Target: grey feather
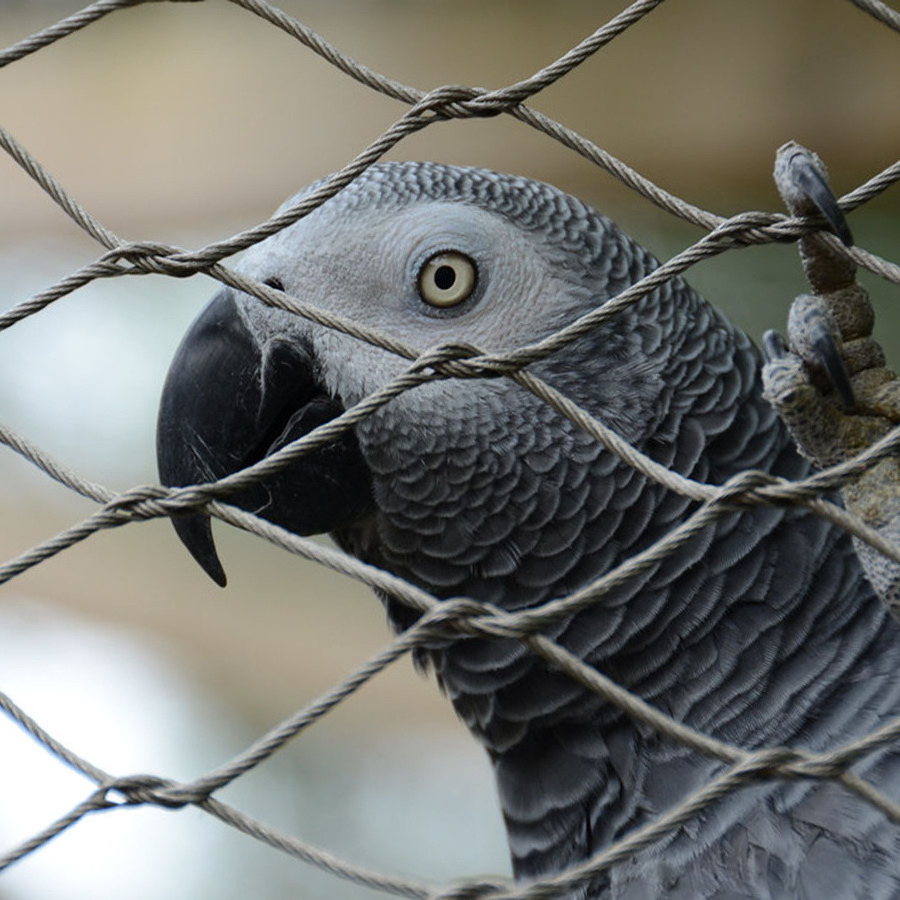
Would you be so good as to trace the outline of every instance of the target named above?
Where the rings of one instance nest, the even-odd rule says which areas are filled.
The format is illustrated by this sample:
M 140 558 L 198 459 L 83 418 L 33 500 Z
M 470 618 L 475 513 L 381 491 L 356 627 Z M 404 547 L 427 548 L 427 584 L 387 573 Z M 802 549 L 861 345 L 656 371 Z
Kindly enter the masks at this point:
M 738 512 L 706 530 L 680 551 L 550 632 L 563 646 L 680 721 L 747 748 L 782 744 L 820 750 L 866 733 L 900 713 L 900 640 L 867 582 L 847 536 L 819 518 L 790 508 Z M 692 503 L 639 475 L 551 409 L 506 379 L 431 383 L 402 396 L 356 428 L 359 450 L 372 480 L 370 506 L 334 533 L 340 546 L 443 597 L 469 596 L 510 609 L 530 607 L 578 588 L 661 537 L 694 508 Z M 259 279 L 279 278 L 287 292 L 422 347 L 459 339 L 498 351 L 539 340 L 616 294 L 657 266 L 646 251 L 577 199 L 530 180 L 469 169 L 407 163 L 377 165 L 321 209 L 248 252 L 241 268 Z M 545 876 L 585 859 L 670 808 L 723 766 L 656 735 L 526 652 L 518 642 L 469 639 L 422 652 L 459 714 L 492 757 L 517 877 Z M 696 479 L 716 484 L 749 467 L 794 479 L 808 472 L 777 417 L 760 393 L 760 356 L 747 337 L 680 279 L 674 279 L 532 370 L 663 465 Z M 900 898 L 900 830 L 838 785 L 770 782 L 729 795 L 671 837 L 621 864 L 576 898 Z M 382 351 L 238 296 L 243 324 L 259 344 L 292 338 L 313 345 L 321 384 L 347 408 L 406 365 Z M 479 286 L 473 300 L 445 313 L 426 308 L 416 294 L 416 262 L 434 250 L 459 249 L 479 262 Z M 895 800 L 900 790 L 900 754 L 883 748 L 856 768 Z M 385 596 L 389 618 L 400 629 L 415 618 L 399 601 Z

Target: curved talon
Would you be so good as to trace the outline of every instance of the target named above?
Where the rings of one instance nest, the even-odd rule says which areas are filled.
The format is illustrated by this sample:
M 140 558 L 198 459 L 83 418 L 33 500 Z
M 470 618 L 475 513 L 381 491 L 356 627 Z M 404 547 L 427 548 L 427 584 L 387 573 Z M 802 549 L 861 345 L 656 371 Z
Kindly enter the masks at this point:
M 845 408 L 850 409 L 855 406 L 855 400 L 846 363 L 841 333 L 830 311 L 820 298 L 811 294 L 800 294 L 793 303 L 788 316 L 788 333 L 791 350 L 809 367 L 816 371 L 824 372 Z
M 766 361 L 771 362 L 785 357 L 788 353 L 788 345 L 786 340 L 782 334 L 774 330 L 768 330 L 763 334 L 762 341 L 762 348 Z
M 852 246 L 853 238 L 844 214 L 829 184 L 820 171 L 807 155 L 795 154 L 791 157 L 789 170 L 794 179 L 796 187 L 805 194 L 826 219 L 834 232 L 845 246 Z
M 794 214 L 807 215 L 819 211 L 845 246 L 853 245 L 853 238 L 844 214 L 828 182 L 824 166 L 815 154 L 795 142 L 788 142 L 779 149 L 776 158 L 775 179 L 785 201 Z
M 811 344 L 821 365 L 827 373 L 835 390 L 840 398 L 845 408 L 849 410 L 855 407 L 855 398 L 843 354 L 830 329 L 822 323 L 816 323 L 810 336 Z

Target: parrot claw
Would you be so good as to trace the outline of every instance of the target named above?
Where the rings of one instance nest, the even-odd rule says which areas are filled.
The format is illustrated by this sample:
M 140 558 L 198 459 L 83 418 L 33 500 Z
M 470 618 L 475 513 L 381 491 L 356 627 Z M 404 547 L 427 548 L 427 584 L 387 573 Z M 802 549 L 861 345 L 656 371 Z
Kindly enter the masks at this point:
M 771 331 L 762 340 L 767 363 L 763 371 L 764 392 L 790 430 L 800 451 L 821 467 L 853 457 L 893 423 L 893 415 L 885 401 L 884 385 L 898 378 L 886 365 L 883 350 L 872 336 L 875 316 L 866 291 L 855 279 L 856 265 L 814 232 L 799 238 L 801 261 L 814 292 L 798 296 L 792 303 L 788 319 L 787 340 Z M 817 155 L 793 141 L 777 150 L 774 180 L 791 215 L 808 216 L 822 212 L 845 244 L 850 242 L 850 234 L 828 181 L 826 168 Z
M 788 355 L 789 350 L 787 342 L 785 338 L 780 332 L 770 329 L 763 334 L 762 345 L 765 358 L 767 362 L 773 362 Z
M 821 299 L 813 295 L 803 294 L 796 298 L 789 313 L 788 330 L 790 345 L 814 374 L 819 374 L 823 389 L 831 388 L 840 399 L 845 409 L 852 409 L 855 405 L 854 394 L 844 356 L 842 337 L 833 316 Z
M 845 409 L 850 410 L 854 408 L 855 404 L 854 394 L 841 349 L 835 336 L 831 331 L 824 328 L 817 328 L 811 336 L 813 341 L 813 346 L 818 356 L 820 365 L 827 373 L 833 387 L 840 399 Z
M 827 179 L 827 171 L 818 156 L 795 142 L 789 142 L 779 149 L 776 159 L 775 179 L 778 187 L 789 208 L 794 214 L 807 216 L 819 213 L 825 218 L 834 233 L 845 246 L 853 246 L 853 238 L 844 213 L 839 205 Z
M 771 331 L 764 336 L 763 392 L 786 426 L 800 453 L 821 469 L 850 460 L 885 435 L 900 421 L 900 378 L 886 366 L 884 352 L 873 336 L 874 313 L 866 290 L 857 282 L 855 262 L 815 232 L 802 235 L 798 241 L 802 263 L 813 292 L 795 298 L 788 317 L 788 341 Z M 791 215 L 805 217 L 821 213 L 845 246 L 853 241 L 842 212 L 828 184 L 826 168 L 815 154 L 792 141 L 778 150 L 775 169 L 776 184 Z M 877 463 L 841 490 L 844 507 L 893 540 L 900 531 L 900 460 L 893 456 Z M 871 582 L 894 616 L 900 619 L 900 567 L 861 543 L 856 550 Z

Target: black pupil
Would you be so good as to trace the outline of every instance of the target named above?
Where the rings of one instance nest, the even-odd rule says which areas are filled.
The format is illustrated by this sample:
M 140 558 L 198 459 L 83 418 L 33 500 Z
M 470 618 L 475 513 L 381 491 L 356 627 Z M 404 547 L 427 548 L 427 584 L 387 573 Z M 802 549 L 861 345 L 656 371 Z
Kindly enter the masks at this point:
M 456 280 L 456 274 L 454 268 L 448 265 L 441 265 L 436 270 L 434 276 L 434 280 L 437 287 L 441 290 L 449 290 L 454 284 Z

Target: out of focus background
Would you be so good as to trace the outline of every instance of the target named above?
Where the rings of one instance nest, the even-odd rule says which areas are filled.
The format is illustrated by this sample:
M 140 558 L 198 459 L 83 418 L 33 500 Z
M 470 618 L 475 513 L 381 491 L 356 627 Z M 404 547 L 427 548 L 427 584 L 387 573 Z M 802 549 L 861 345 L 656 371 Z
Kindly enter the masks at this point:
M 0 687 L 75 751 L 115 774 L 145 772 L 188 780 L 225 761 L 268 727 L 323 692 L 390 639 L 379 605 L 366 590 L 239 533 L 217 529 L 230 587 L 219 591 L 190 561 L 165 521 L 101 533 L 0 588 Z M 403 106 L 355 83 L 272 26 L 225 2 L 154 3 L 123 10 L 0 71 L 0 123 L 103 223 L 123 237 L 197 247 L 263 220 L 287 195 L 347 162 L 403 112 Z M 770 177 L 776 147 L 793 138 L 817 150 L 829 165 L 835 190 L 845 192 L 897 159 L 900 146 L 900 38 L 844 0 L 671 0 L 532 102 L 536 108 L 572 127 L 668 189 L 719 213 L 781 208 Z M 224 792 L 223 798 L 264 820 L 357 862 L 430 881 L 509 869 L 488 764 L 431 683 L 403 660 L 266 764 Z M 116 489 L 155 481 L 154 422 L 161 383 L 181 333 L 216 286 L 201 276 L 184 280 L 144 277 L 92 284 L 0 335 L 0 419 L 87 477 Z M 240 836 L 195 810 L 134 809 L 96 815 L 0 876 L 0 898 L 345 898 L 375 897 Z M 624 0 L 283 0 L 281 6 L 367 66 L 424 89 L 447 83 L 495 87 L 523 78 L 550 62 L 625 6 Z M 487 166 L 547 180 L 592 202 L 663 258 L 701 236 L 546 137 L 502 117 L 436 125 L 402 143 L 390 156 Z M 8 156 L 0 152 L 0 312 L 99 256 L 102 249 L 79 230 Z M 0 718 L 0 856 L 85 797 L 90 788 L 11 724 Z M 778 327 L 803 283 L 794 247 L 769 246 L 731 253 L 693 269 L 688 278 L 757 338 L 766 327 Z M 0 446 L 0 560 L 10 559 L 94 510 Z M 900 196 L 895 188 L 849 218 L 858 244 L 896 259 Z M 79 9 L 80 3 L 0 0 L 0 48 Z M 893 353 L 898 289 L 867 278 L 878 307 L 878 334 Z

